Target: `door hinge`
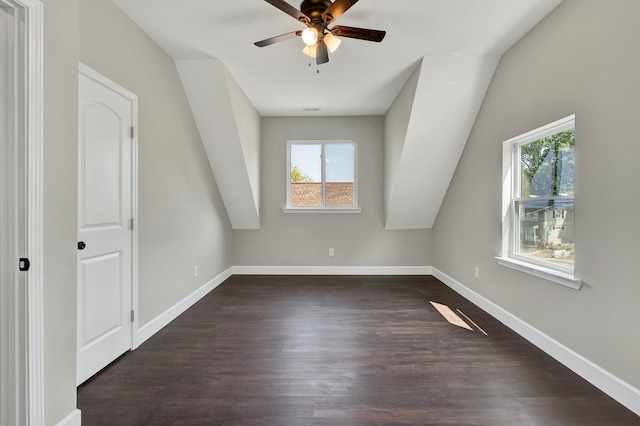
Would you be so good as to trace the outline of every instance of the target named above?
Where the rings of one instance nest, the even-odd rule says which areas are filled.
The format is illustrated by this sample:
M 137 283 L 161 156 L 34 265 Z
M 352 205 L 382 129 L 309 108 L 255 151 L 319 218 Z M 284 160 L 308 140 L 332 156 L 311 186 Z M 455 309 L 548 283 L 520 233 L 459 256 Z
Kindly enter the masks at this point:
M 132 323 L 135 321 L 135 311 L 133 310 L 131 310 L 130 315 L 130 319 Z
M 130 220 L 129 226 L 130 224 L 129 228 L 130 226 L 130 230 L 133 230 L 134 228 L 134 220 L 132 217 Z
M 135 135 L 135 129 L 134 127 L 130 127 L 130 138 L 133 139 L 134 139 Z

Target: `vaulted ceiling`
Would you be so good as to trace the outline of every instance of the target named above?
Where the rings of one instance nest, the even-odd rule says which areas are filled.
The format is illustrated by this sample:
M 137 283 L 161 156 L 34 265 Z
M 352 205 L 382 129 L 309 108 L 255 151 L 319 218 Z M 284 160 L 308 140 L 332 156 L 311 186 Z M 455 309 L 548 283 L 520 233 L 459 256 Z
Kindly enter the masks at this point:
M 232 222 L 238 214 L 235 228 L 259 228 L 259 202 L 256 165 L 250 147 L 260 148 L 255 139 L 256 129 L 248 132 L 237 121 L 254 115 L 246 110 L 253 109 L 258 116 L 328 116 L 385 115 L 385 208 L 387 229 L 428 228 L 432 226 L 476 116 L 501 56 L 563 0 L 407 0 L 392 2 L 385 0 L 361 0 L 339 18 L 336 24 L 387 31 L 386 38 L 380 43 L 344 38 L 338 50 L 330 55 L 330 63 L 318 66 L 302 53 L 303 42 L 297 37 L 259 49 L 253 42 L 304 28 L 302 24 L 263 0 L 212 1 L 208 0 L 114 0 L 153 40 L 177 61 L 198 125 Z M 202 131 L 208 120 L 221 115 L 215 109 L 230 108 L 237 113 L 239 104 L 243 115 L 232 120 L 220 119 L 219 126 L 230 126 L 226 134 L 233 134 L 232 147 L 221 145 L 214 131 Z M 215 150 L 244 160 L 241 188 L 235 188 L 231 169 L 212 162 Z M 228 95 L 219 105 L 206 101 L 206 90 L 212 95 L 226 84 Z M 247 204 L 256 212 L 246 215 Z M 244 200 L 238 201 L 238 193 L 244 194 Z

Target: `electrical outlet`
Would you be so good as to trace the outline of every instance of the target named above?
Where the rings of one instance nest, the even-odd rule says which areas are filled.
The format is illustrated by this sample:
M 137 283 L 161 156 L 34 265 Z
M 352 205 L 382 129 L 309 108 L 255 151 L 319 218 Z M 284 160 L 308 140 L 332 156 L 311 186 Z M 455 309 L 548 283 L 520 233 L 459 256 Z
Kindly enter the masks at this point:
M 475 269 L 475 278 L 478 279 L 479 279 L 480 274 L 480 270 L 478 266 L 476 266 Z
M 196 266 L 198 265 L 194 266 L 194 277 L 197 277 L 198 275 L 198 266 Z
M 329 256 L 332 257 L 333 257 L 335 253 L 334 248 L 329 248 Z

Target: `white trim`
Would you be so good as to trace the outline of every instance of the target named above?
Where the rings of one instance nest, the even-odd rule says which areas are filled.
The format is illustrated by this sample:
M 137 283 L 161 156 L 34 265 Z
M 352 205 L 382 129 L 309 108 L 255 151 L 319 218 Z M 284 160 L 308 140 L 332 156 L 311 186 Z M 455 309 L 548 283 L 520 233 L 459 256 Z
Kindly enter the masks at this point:
M 494 317 L 530 342 L 623 405 L 640 416 L 640 390 L 634 387 L 557 341 L 522 320 L 444 273 L 433 267 L 433 276 L 458 293 Z
M 513 258 L 495 257 L 499 265 L 532 275 L 576 290 L 580 290 L 582 286 L 582 281 L 576 278 L 571 274 L 544 267 L 533 263 L 521 261 Z
M 131 102 L 132 107 L 131 124 L 134 129 L 133 137 L 131 140 L 131 213 L 134 225 L 132 233 L 131 250 L 131 309 L 138 314 L 138 239 L 139 235 L 138 206 L 138 136 L 139 132 L 138 119 L 138 96 L 110 79 L 82 63 L 78 63 L 78 72 L 117 93 Z M 140 343 L 137 338 L 138 320 L 138 315 L 134 315 L 134 320 L 131 324 L 131 349 L 137 348 Z
M 528 132 L 504 141 L 502 147 L 502 198 L 501 209 L 502 233 L 501 256 L 496 257 L 500 265 L 578 290 L 580 290 L 582 283 L 580 279 L 576 278 L 574 267 L 533 259 L 528 259 L 524 256 L 517 255 L 514 248 L 518 245 L 516 233 L 517 229 L 516 222 L 516 215 L 513 205 L 514 200 L 523 200 L 532 199 L 527 197 L 523 198 L 513 196 L 520 193 L 519 162 L 516 148 L 522 145 L 575 127 L 575 114 L 573 114 Z M 553 196 L 555 197 L 540 197 L 539 200 L 556 199 L 575 199 L 575 197 Z
M 135 311 L 134 320 L 131 325 L 133 330 L 138 329 L 138 301 L 139 271 L 138 273 L 139 261 L 138 251 L 139 243 L 139 221 L 138 198 L 138 172 L 139 162 L 138 158 L 139 144 L 138 105 L 138 97 L 136 96 L 131 100 L 133 109 L 132 120 L 132 125 L 134 132 L 132 139 L 132 154 L 131 161 L 132 167 L 131 182 L 132 188 L 131 197 L 131 212 L 134 223 L 132 237 L 132 247 L 131 257 L 132 261 L 131 270 L 131 309 Z M 137 348 L 139 345 L 136 332 L 132 332 L 132 350 Z
M 27 399 L 26 404 L 28 424 L 36 426 L 44 424 L 44 375 L 43 304 L 43 289 L 44 285 L 43 264 L 42 180 L 43 162 L 42 156 L 43 146 L 43 4 L 38 0 L 13 0 L 25 8 L 25 19 L 27 43 L 27 77 L 25 82 L 27 86 L 26 112 L 27 116 L 27 162 L 28 166 L 27 185 L 27 221 L 27 245 L 31 268 L 28 275 L 27 314 Z
M 167 310 L 138 329 L 136 339 L 139 345 L 147 340 L 166 326 L 214 289 L 221 284 L 232 275 L 233 268 L 229 268 L 195 291 Z
M 505 144 L 516 145 L 520 145 L 535 141 L 554 134 L 559 133 L 572 128 L 575 127 L 575 114 L 565 117 L 525 133 L 512 138 L 504 142 Z
M 354 197 L 355 205 L 358 206 L 358 142 L 354 140 L 286 140 L 286 171 L 285 175 L 286 183 L 286 205 L 283 209 L 283 213 L 361 213 L 362 208 L 356 207 L 303 207 L 291 207 L 291 181 L 290 177 L 291 165 L 291 145 L 321 145 L 321 176 L 320 181 L 322 188 L 321 200 L 323 205 L 326 203 L 326 167 L 324 162 L 326 145 L 341 144 L 354 146 Z
M 78 72 L 92 79 L 110 89 L 120 94 L 126 98 L 133 101 L 135 100 L 137 103 L 137 95 L 110 79 L 91 68 L 83 63 L 79 62 L 78 65 Z M 135 121 L 137 125 L 137 113 L 135 117 L 136 121 L 132 119 L 132 123 Z
M 81 426 L 81 411 L 78 409 L 76 409 L 73 411 L 67 416 L 55 425 L 58 426 Z
M 233 275 L 432 275 L 432 267 L 428 266 L 233 266 Z
M 294 207 L 288 208 L 283 208 L 283 213 L 318 213 L 322 214 L 327 213 L 362 213 L 362 208 L 353 207 L 339 208 L 326 208 L 304 207 Z

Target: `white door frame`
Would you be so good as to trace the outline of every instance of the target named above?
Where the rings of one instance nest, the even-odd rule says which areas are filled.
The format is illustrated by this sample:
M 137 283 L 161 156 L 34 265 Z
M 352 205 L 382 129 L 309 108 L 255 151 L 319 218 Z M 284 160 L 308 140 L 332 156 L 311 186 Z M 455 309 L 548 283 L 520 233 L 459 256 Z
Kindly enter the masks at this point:
M 134 226 L 132 231 L 131 254 L 131 309 L 135 314 L 130 324 L 131 330 L 131 351 L 139 347 L 138 326 L 138 230 L 138 123 L 138 96 L 84 64 L 79 62 L 79 73 L 84 75 L 110 89 L 131 101 L 132 105 L 132 126 L 134 130 L 133 136 L 131 139 L 132 154 L 131 161 L 131 212 Z
M 44 425 L 44 390 L 43 303 L 43 215 L 42 211 L 43 185 L 43 43 L 43 5 L 40 0 L 16 0 L 28 10 L 26 15 L 28 40 L 28 97 L 27 104 L 28 126 L 28 171 L 27 184 L 28 200 L 27 224 L 28 236 L 28 256 L 31 260 L 31 269 L 29 273 L 27 328 L 27 370 L 28 374 L 27 401 L 28 423 L 32 425 Z
M 25 39 L 20 46 L 19 59 L 24 60 L 24 74 L 21 75 L 25 91 L 24 117 L 17 117 L 17 123 L 24 131 L 24 138 L 17 143 L 25 145 L 26 169 L 22 171 L 19 179 L 24 181 L 26 211 L 20 211 L 20 216 L 24 217 L 26 235 L 22 236 L 26 241 L 26 247 L 19 257 L 28 257 L 31 267 L 25 277 L 26 292 L 23 293 L 26 300 L 16 300 L 12 310 L 18 314 L 12 317 L 9 326 L 16 331 L 16 358 L 17 362 L 24 362 L 24 373 L 16 377 L 25 393 L 16 391 L 17 407 L 23 407 L 24 412 L 17 413 L 21 423 L 38 426 L 44 425 L 43 333 L 43 296 L 42 189 L 43 97 L 43 5 L 40 0 L 4 0 L 3 3 L 21 12 L 24 17 Z M 26 348 L 21 344 L 17 342 L 26 342 Z M 15 187 L 18 191 L 18 183 L 14 181 Z

